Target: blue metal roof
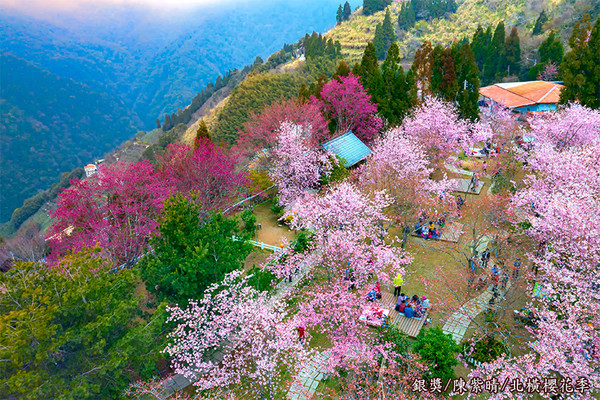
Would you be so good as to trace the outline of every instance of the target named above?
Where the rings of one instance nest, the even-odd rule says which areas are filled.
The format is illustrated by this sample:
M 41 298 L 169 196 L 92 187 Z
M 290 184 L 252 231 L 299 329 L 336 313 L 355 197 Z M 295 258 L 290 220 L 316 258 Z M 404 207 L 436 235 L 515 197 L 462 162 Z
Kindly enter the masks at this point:
M 359 139 L 350 131 L 349 132 L 322 145 L 324 149 L 346 160 L 347 162 L 347 167 L 352 166 L 367 157 L 372 151 Z

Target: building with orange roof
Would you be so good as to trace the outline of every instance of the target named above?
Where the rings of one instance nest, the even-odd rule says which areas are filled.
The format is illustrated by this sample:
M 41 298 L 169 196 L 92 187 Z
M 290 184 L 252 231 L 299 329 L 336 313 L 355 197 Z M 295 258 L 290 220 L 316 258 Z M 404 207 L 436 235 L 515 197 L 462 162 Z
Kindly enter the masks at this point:
M 86 175 L 88 178 L 94 175 L 97 171 L 97 166 L 93 164 L 89 164 L 84 167 L 84 168 Z
M 556 82 L 536 81 L 522 82 L 500 83 L 480 88 L 480 99 L 492 106 L 497 105 L 501 105 L 514 111 L 524 114 L 531 112 L 539 113 L 556 110 L 560 96 L 560 92 L 564 86 Z

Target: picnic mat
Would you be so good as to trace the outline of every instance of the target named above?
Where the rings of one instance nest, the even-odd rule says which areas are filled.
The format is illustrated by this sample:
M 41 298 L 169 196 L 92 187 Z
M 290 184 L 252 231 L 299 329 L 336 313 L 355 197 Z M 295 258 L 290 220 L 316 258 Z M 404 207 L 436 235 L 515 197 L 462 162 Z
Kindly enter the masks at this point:
M 452 180 L 456 182 L 456 187 L 455 191 L 458 192 L 468 193 L 475 194 L 480 194 L 480 193 L 482 189 L 485 184 L 482 180 L 481 181 L 480 179 L 474 192 L 473 190 L 469 191 L 468 190 L 471 180 L 472 179 L 454 179 Z
M 442 236 L 431 238 L 434 240 L 439 240 L 453 242 L 458 242 L 461 235 L 462 235 L 463 231 L 464 224 L 450 221 L 445 224 L 444 228 L 438 228 Z M 421 235 L 417 234 L 413 231 L 411 235 L 417 237 L 422 237 Z

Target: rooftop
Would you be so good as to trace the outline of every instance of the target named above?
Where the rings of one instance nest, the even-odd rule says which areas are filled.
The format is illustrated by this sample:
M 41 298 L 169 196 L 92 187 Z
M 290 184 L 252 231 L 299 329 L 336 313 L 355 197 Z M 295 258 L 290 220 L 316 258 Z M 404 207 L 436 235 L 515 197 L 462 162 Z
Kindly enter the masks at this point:
M 485 87 L 479 89 L 480 94 L 495 101 L 509 108 L 515 108 L 540 104 L 551 104 L 558 103 L 560 96 L 560 91 L 564 86 L 554 82 L 534 81 L 522 82 L 500 83 Z
M 358 163 L 371 154 L 371 150 L 359 139 L 350 131 L 349 132 L 330 141 L 322 145 L 324 149 L 348 161 L 346 167 L 350 167 Z

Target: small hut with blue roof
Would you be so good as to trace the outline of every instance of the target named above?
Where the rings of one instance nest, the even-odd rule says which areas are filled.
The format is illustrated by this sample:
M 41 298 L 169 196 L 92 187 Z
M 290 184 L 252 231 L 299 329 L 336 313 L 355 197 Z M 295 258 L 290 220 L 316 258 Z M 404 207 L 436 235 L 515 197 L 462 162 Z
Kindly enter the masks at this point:
M 357 137 L 353 133 L 351 130 L 349 132 L 326 143 L 322 144 L 323 149 L 347 161 L 347 168 L 357 164 L 371 154 L 371 150 Z

